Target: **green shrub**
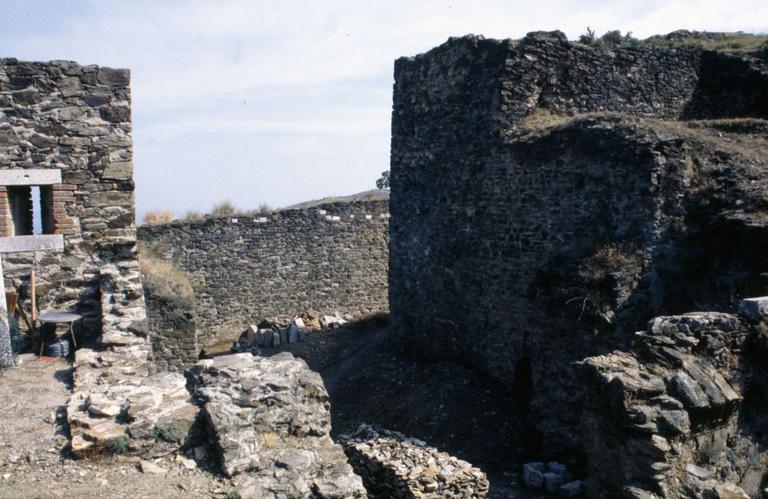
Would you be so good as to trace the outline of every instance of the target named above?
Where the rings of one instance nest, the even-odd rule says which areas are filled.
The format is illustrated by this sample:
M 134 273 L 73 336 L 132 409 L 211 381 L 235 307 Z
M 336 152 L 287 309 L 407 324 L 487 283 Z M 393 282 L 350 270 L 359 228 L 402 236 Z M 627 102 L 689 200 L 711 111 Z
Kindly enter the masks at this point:
M 595 31 L 588 27 L 587 28 L 587 33 L 580 35 L 579 40 L 580 43 L 591 46 L 595 45 L 596 40 L 596 36 Z
M 376 184 L 377 189 L 383 190 L 390 188 L 390 171 L 384 171 L 379 179 L 377 179 Z
M 128 449 L 130 441 L 129 437 L 125 436 L 120 436 L 107 441 L 105 447 L 111 452 L 117 454 L 124 454 Z
M 640 42 L 633 37 L 631 31 L 623 35 L 620 30 L 612 30 L 605 33 L 599 38 L 597 38 L 595 32 L 591 28 L 587 27 L 587 32 L 579 37 L 579 42 L 586 45 L 603 48 L 614 49 L 626 46 L 632 46 L 636 45 Z
M 166 427 L 155 426 L 152 431 L 152 436 L 156 439 L 171 443 L 178 443 L 182 441 L 185 436 L 184 432 L 172 426 Z

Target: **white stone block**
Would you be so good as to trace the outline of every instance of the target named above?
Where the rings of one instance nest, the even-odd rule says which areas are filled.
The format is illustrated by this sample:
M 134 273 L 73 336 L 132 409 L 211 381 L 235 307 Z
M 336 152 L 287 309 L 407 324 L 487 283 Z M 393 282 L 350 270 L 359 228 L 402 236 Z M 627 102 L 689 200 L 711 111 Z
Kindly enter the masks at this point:
M 738 310 L 739 314 L 752 321 L 759 321 L 768 317 L 768 296 L 747 298 L 739 302 Z

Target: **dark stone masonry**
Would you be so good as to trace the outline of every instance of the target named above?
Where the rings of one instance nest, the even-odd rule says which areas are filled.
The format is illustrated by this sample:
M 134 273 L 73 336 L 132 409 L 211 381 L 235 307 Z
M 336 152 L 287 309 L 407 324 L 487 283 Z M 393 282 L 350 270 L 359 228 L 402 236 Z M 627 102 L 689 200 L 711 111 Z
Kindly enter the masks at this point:
M 236 340 L 248 324 L 256 324 L 265 318 L 277 318 L 286 322 L 306 308 L 311 308 L 322 314 L 349 314 L 356 317 L 387 311 L 388 209 L 385 201 L 327 204 L 315 208 L 282 210 L 268 216 L 209 217 L 203 221 L 141 226 L 138 237 L 152 254 L 171 262 L 189 277 L 194 291 L 199 342 L 202 346 Z
M 44 176 L 46 172 L 60 171 L 60 180 L 43 180 L 40 189 L 42 234 L 63 235 L 63 250 L 6 254 L 3 260 L 7 291 L 20 291 L 28 300 L 30 271 L 36 270 L 39 310 L 72 310 L 84 315 L 76 326 L 82 342 L 95 340 L 110 322 L 118 318 L 109 312 L 115 306 L 122 307 L 118 315 L 124 331 L 145 334 L 145 311 L 135 250 L 134 195 L 130 109 L 129 70 L 82 65 L 67 61 L 42 63 L 0 58 L 0 169 Z M 0 237 L 32 235 L 31 186 L 0 186 Z M 114 276 L 122 282 L 115 290 Z
M 537 32 L 516 41 L 458 37 L 422 55 L 396 60 L 391 154 L 390 301 L 393 336 L 408 350 L 429 359 L 451 359 L 479 368 L 511 388 L 530 395 L 531 452 L 550 457 L 583 454 L 585 433 L 594 437 L 594 427 L 581 421 L 586 389 L 581 374 L 584 358 L 628 348 L 653 316 L 704 310 L 734 311 L 740 298 L 768 294 L 763 256 L 768 250 L 768 159 L 766 155 L 768 104 L 768 53 L 724 53 L 687 46 L 671 48 L 642 44 L 609 50 L 568 42 L 562 34 Z M 635 473 L 632 461 L 616 474 L 602 472 L 617 490 L 627 492 L 624 480 L 638 479 L 637 490 L 659 491 L 675 481 Z M 727 476 L 753 492 L 758 485 L 742 469 Z

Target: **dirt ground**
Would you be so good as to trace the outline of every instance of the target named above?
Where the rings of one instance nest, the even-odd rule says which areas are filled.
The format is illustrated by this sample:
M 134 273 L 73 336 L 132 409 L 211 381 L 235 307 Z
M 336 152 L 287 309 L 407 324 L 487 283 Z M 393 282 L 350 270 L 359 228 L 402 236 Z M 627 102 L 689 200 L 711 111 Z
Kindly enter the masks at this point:
M 310 334 L 305 342 L 262 351 L 265 356 L 287 350 L 306 360 L 311 367 L 322 375 L 331 397 L 334 436 L 353 429 L 361 422 L 373 423 L 425 440 L 428 444 L 464 459 L 484 470 L 491 481 L 491 498 L 530 498 L 518 483 L 524 430 L 520 405 L 513 396 L 476 372 L 452 363 L 424 364 L 400 355 L 391 345 L 386 325 L 367 322 L 329 331 Z M 65 409 L 71 381 L 71 367 L 66 361 L 49 358 L 25 363 L 0 374 L 0 498 L 226 498 L 236 486 L 201 460 L 193 469 L 170 456 L 156 463 L 165 470 L 162 474 L 143 473 L 138 459 L 119 456 L 99 460 L 73 459 L 69 453 Z
M 155 498 L 226 497 L 232 487 L 227 480 L 198 469 L 188 470 L 178 463 L 168 460 L 158 463 L 168 471 L 163 475 L 140 472 L 138 460 L 127 458 L 111 458 L 105 461 L 73 460 L 66 450 L 68 442 L 65 411 L 71 379 L 71 367 L 66 361 L 49 358 L 42 361 L 23 363 L 15 368 L 0 372 L 0 479 L 0 498 Z

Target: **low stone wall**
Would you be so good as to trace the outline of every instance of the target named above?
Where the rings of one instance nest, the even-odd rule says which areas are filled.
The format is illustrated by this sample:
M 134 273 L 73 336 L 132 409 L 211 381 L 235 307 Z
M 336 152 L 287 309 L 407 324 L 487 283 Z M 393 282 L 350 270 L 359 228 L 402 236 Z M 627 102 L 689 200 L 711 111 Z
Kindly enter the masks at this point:
M 145 293 L 154 359 L 158 371 L 181 371 L 197 362 L 200 353 L 194 302 L 174 300 L 148 293 Z
M 169 261 L 188 276 L 194 290 L 200 344 L 204 346 L 224 341 L 234 341 L 247 326 L 266 317 L 289 320 L 308 306 L 324 314 L 337 312 L 359 316 L 388 310 L 387 287 L 388 265 L 388 206 L 385 201 L 328 204 L 317 208 L 280 211 L 268 216 L 227 217 L 140 227 L 139 238 L 151 253 L 164 260 Z

